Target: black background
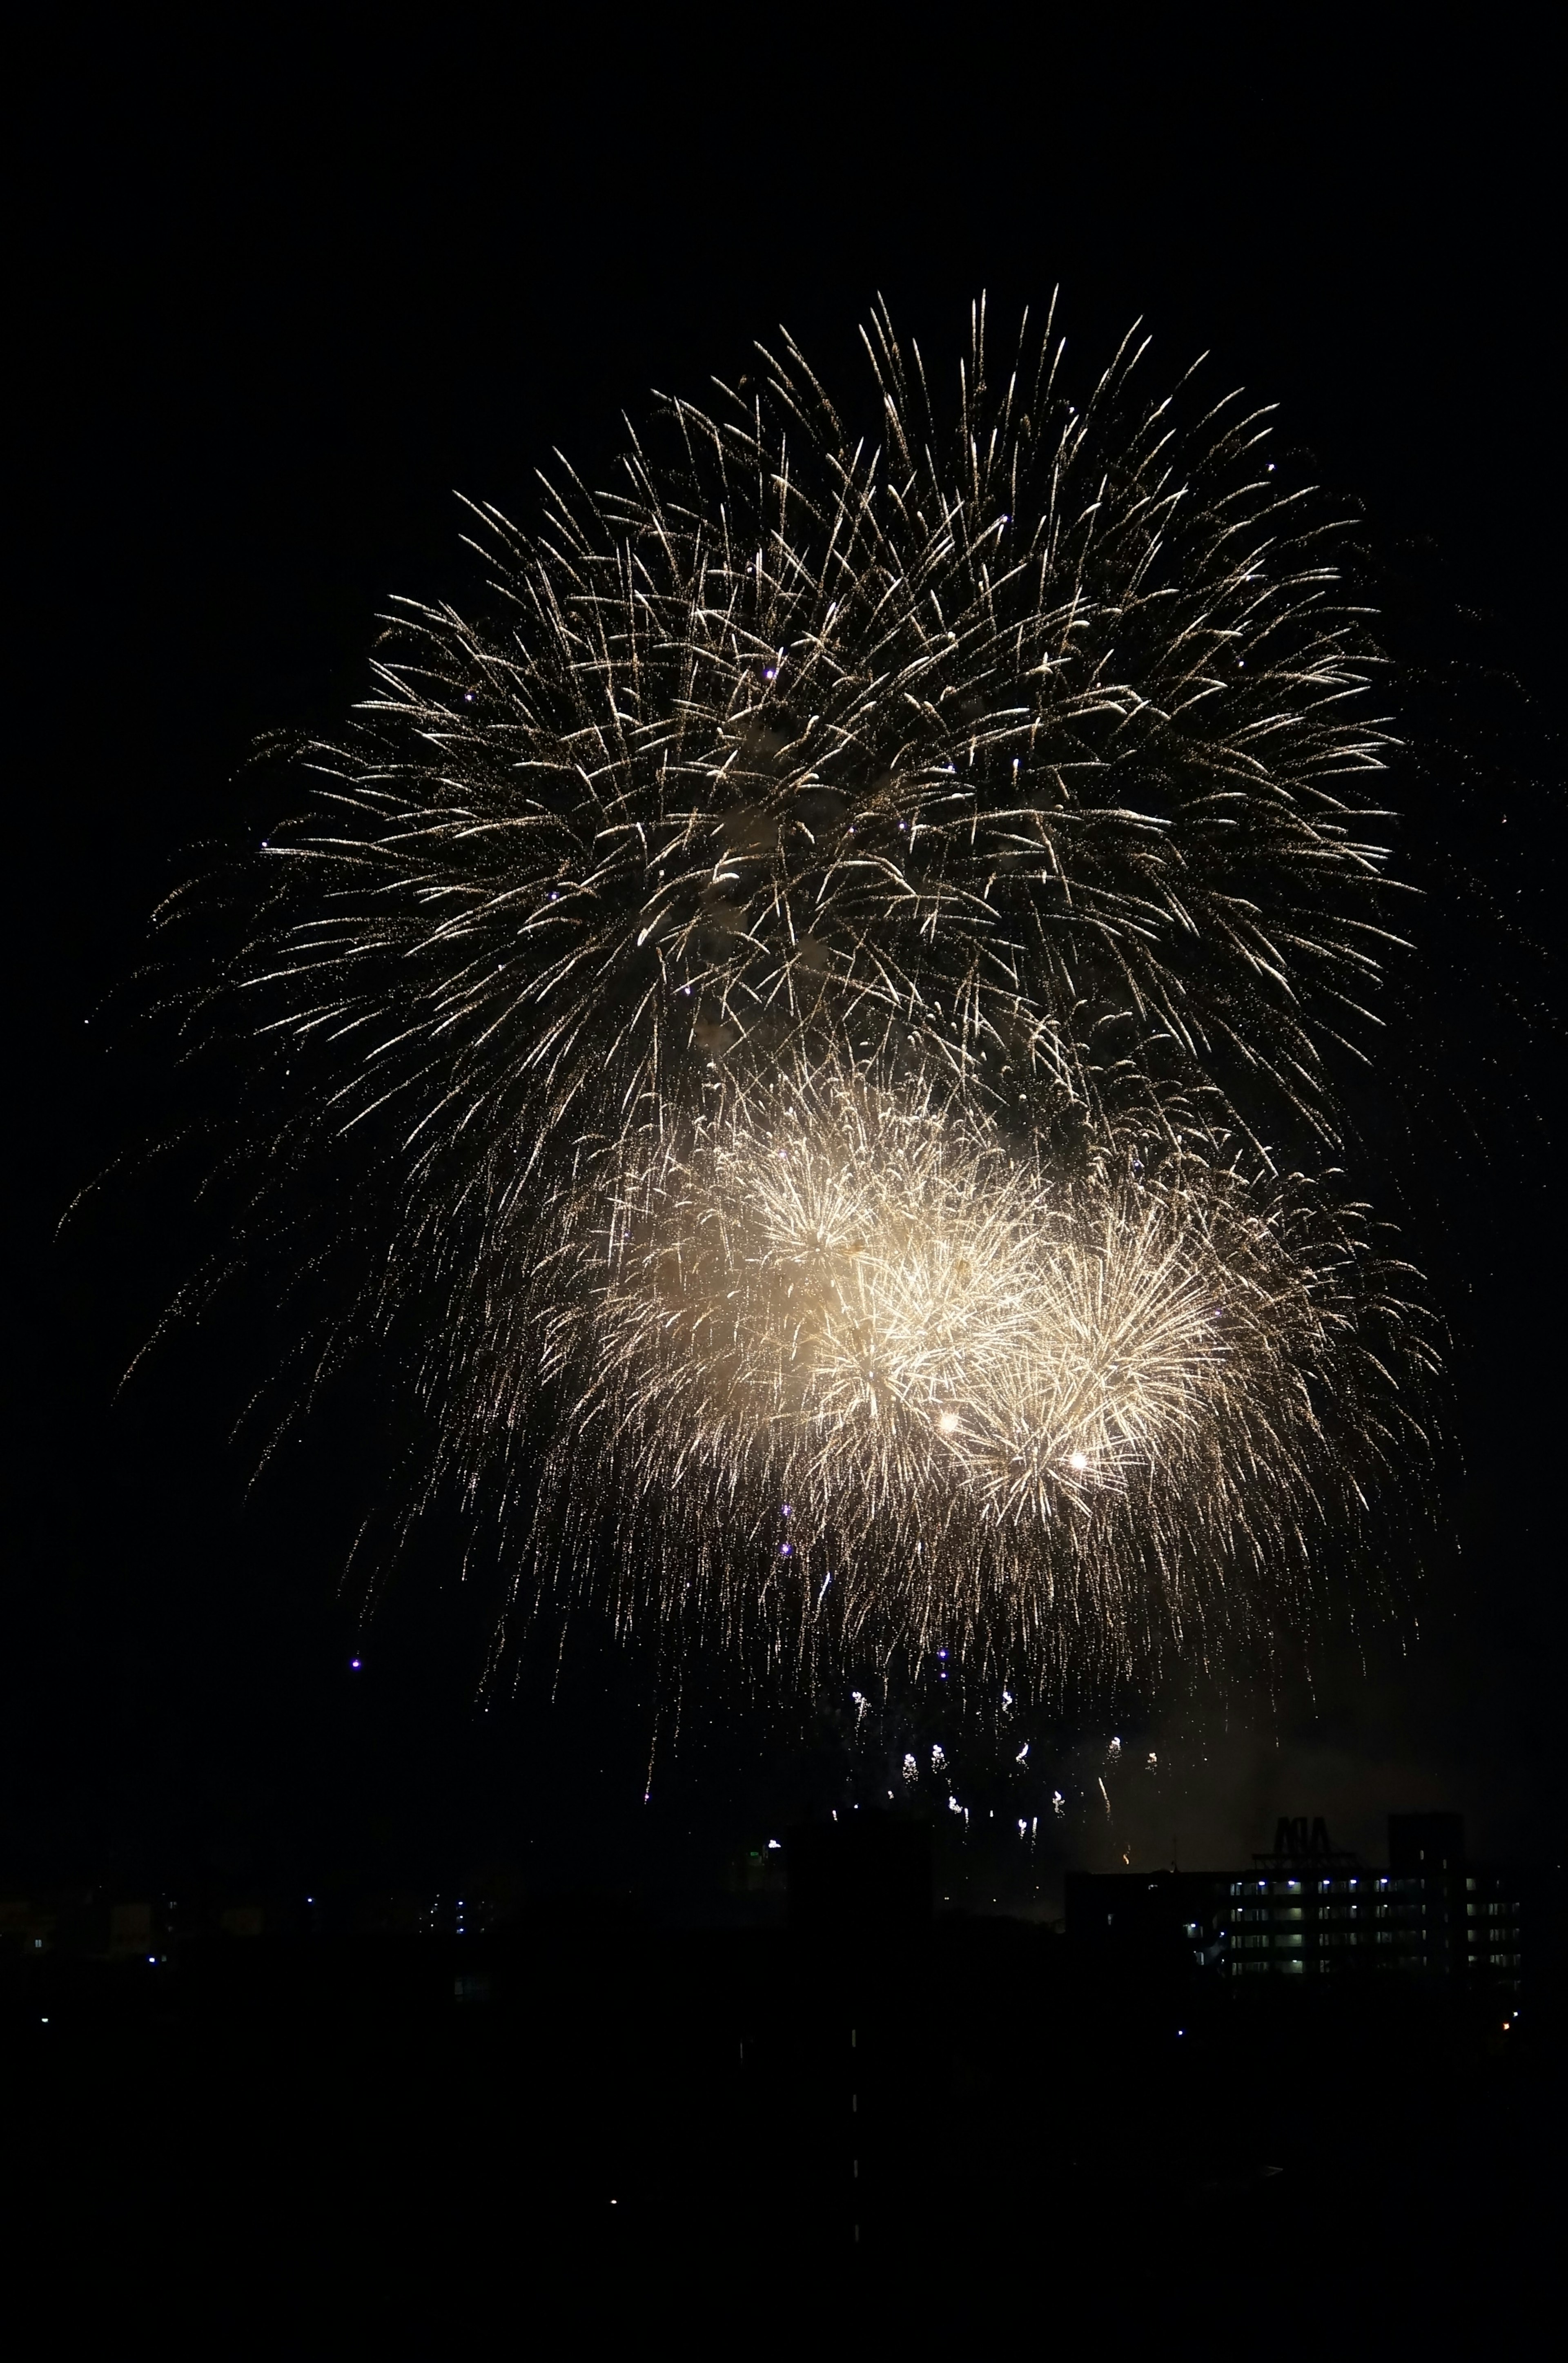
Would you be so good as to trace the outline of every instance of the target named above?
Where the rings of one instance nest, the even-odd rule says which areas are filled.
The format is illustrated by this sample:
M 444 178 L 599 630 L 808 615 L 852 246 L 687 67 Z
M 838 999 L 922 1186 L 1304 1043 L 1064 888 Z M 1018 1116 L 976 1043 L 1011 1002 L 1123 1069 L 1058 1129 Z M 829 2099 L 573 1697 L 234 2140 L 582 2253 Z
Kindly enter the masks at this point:
M 1087 37 L 1057 13 L 968 8 L 914 36 L 903 13 L 491 20 L 434 11 L 358 38 L 329 17 L 66 19 L 25 61 L 12 223 L 25 426 L 15 433 L 11 913 L 17 1456 L 0 1697 L 0 1880 L 458 1880 L 485 1860 L 513 1860 L 536 1880 L 701 1887 L 719 1853 L 833 1788 L 834 1752 L 695 1679 L 678 1745 L 668 1715 L 646 1807 L 655 1670 L 583 1627 L 563 1661 L 527 1659 L 516 1699 L 473 1703 L 497 1587 L 437 1520 L 362 1633 L 340 1570 L 385 1459 L 373 1373 L 246 1497 L 250 1459 L 224 1440 L 271 1349 L 264 1323 L 236 1315 L 152 1357 L 116 1403 L 116 1381 L 204 1241 L 172 1180 L 122 1171 L 53 1239 L 72 1194 L 161 1118 L 166 1048 L 127 1021 L 149 911 L 207 840 L 244 842 L 271 809 L 245 754 L 259 730 L 332 720 L 360 689 L 377 614 L 392 592 L 462 594 L 457 488 L 528 519 L 535 467 L 559 445 L 591 479 L 653 386 L 697 396 L 783 320 L 830 380 L 855 369 L 855 326 L 878 290 L 934 360 L 955 356 L 980 288 L 1002 324 L 1063 284 L 1066 328 L 1087 372 L 1141 314 L 1171 375 L 1206 349 L 1214 377 L 1280 401 L 1285 441 L 1364 513 L 1401 654 L 1429 669 L 1408 717 L 1445 750 L 1403 775 L 1408 866 L 1477 879 L 1428 930 L 1471 1148 L 1433 1146 L 1423 1237 L 1455 1341 L 1455 1413 L 1441 1457 L 1445 1535 L 1417 1606 L 1312 1636 L 1275 1688 L 1220 1696 L 1201 1670 L 1176 1670 L 1162 1692 L 1038 1726 L 1032 1787 L 972 1790 L 1031 1814 L 1064 1778 L 1073 1805 L 1047 1862 L 1164 1856 L 1221 1862 L 1267 1840 L 1275 1811 L 1313 1811 L 1374 1854 L 1386 1807 L 1460 1806 L 1484 1851 L 1547 1848 L 1561 1812 L 1560 1268 L 1554 1225 L 1555 1034 L 1498 1018 L 1491 978 L 1541 997 L 1563 882 L 1555 764 L 1562 499 L 1548 61 L 1522 12 L 1325 14 L 1111 13 Z M 1106 1820 L 1085 1808 L 1112 1730 L 1163 1769 Z

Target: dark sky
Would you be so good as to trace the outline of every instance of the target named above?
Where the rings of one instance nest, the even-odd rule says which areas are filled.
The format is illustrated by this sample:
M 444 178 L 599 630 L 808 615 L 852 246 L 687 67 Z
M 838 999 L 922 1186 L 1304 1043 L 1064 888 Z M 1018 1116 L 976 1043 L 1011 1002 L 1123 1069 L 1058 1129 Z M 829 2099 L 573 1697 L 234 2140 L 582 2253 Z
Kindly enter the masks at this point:
M 1489 1848 L 1544 1847 L 1562 1809 L 1561 1259 L 1552 1222 L 1560 1063 L 1550 1029 L 1499 1018 L 1496 985 L 1538 997 L 1560 907 L 1561 388 L 1550 63 L 1520 10 L 1419 17 L 1176 12 L 1153 49 L 1140 10 L 1100 37 L 1060 34 L 1052 13 L 966 8 L 911 43 L 906 12 L 736 17 L 628 36 L 610 14 L 536 36 L 437 11 L 362 46 L 286 12 L 253 12 L 249 29 L 83 17 L 27 61 L 15 228 L 27 430 L 13 442 L 20 739 L 13 777 L 14 1015 L 17 1461 L 0 1691 L 0 1885 L 54 1878 L 286 1883 L 329 1875 L 447 1881 L 506 1858 L 543 1879 L 701 1880 L 716 1851 L 832 1789 L 832 1745 L 799 1750 L 722 1698 L 696 1705 L 644 1809 L 650 1669 L 581 1636 L 550 1702 L 551 1664 L 530 1666 L 517 1703 L 480 1717 L 472 1703 L 493 1588 L 456 1583 L 457 1536 L 436 1530 L 392 1583 L 356 1676 L 341 1559 L 383 1463 L 375 1400 L 341 1410 L 245 1501 L 248 1461 L 224 1440 L 268 1347 L 239 1317 L 155 1360 L 116 1406 L 114 1384 L 196 1247 L 177 1192 L 149 1176 L 117 1182 L 57 1247 L 60 1210 L 164 1105 L 160 1049 L 105 1004 L 142 957 L 148 913 L 204 839 L 242 840 L 267 814 L 242 759 L 259 730 L 333 718 L 359 689 L 377 612 L 391 592 L 462 593 L 456 487 L 527 518 L 533 470 L 558 444 L 592 474 L 649 386 L 700 394 L 782 319 L 828 374 L 854 367 L 854 327 L 878 290 L 932 352 L 955 348 L 979 288 L 1005 318 L 1062 283 L 1072 349 L 1093 360 L 1143 314 L 1172 373 L 1196 354 L 1283 407 L 1283 434 L 1327 484 L 1363 504 L 1399 655 L 1426 672 L 1407 717 L 1437 751 L 1408 778 L 1408 860 L 1422 877 L 1475 876 L 1474 897 L 1440 904 L 1430 946 L 1456 1090 L 1478 1136 L 1466 1161 L 1433 1135 L 1422 1241 L 1455 1334 L 1455 1408 L 1443 1459 L 1443 1540 L 1418 1609 L 1327 1633 L 1268 1697 L 1188 1682 L 1039 1729 L 1034 1761 L 1091 1792 L 1112 1729 L 1157 1778 L 1119 1777 L 1115 1851 L 1223 1860 L 1266 1840 L 1276 1810 L 1326 1812 L 1339 1835 L 1375 1853 L 1386 1806 L 1456 1804 Z M 1075 1809 L 1049 1858 L 1107 1859 L 1110 1827 Z M 972 1786 L 1007 1814 L 1040 1807 L 975 1761 Z

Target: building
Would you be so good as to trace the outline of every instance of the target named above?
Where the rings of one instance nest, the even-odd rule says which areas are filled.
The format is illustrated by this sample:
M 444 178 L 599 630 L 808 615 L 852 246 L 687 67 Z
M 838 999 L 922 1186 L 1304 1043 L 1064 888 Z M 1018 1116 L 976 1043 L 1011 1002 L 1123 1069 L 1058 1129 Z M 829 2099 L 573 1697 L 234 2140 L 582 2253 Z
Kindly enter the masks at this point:
M 1430 1978 L 1464 1977 L 1517 1994 L 1522 1971 L 1523 1884 L 1515 1875 L 1465 1862 L 1462 1814 L 1389 1815 L 1389 1866 L 1383 1871 L 1332 1846 L 1323 1819 L 1280 1817 L 1272 1849 L 1253 1856 L 1251 1869 L 1228 1873 L 1071 1874 L 1066 1881 L 1068 1935 L 1076 1943 L 1124 1958 L 1135 1952 L 1151 1958 L 1180 1933 L 1187 1958 L 1231 1980 L 1310 1978 L 1395 1971 Z

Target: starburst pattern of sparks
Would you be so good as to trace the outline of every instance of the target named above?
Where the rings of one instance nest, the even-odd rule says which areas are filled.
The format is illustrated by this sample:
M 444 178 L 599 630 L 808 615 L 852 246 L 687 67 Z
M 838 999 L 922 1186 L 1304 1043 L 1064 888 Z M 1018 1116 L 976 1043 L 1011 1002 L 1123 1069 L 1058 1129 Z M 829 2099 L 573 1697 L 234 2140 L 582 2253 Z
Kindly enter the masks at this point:
M 810 1621 L 836 1573 L 835 1638 L 861 1644 L 890 1621 L 916 1653 L 1039 1664 L 1068 1630 L 1081 1657 L 1156 1641 L 1155 1618 L 1204 1620 L 1209 1581 L 1222 1569 L 1233 1592 L 1303 1580 L 1326 1523 L 1376 1470 L 1394 1483 L 1416 1437 L 1396 1395 L 1385 1402 L 1378 1353 L 1424 1359 L 1395 1268 L 1370 1251 L 1360 1214 L 1191 1138 L 1153 1153 L 1153 1168 L 1108 1148 L 1073 1166 L 1016 1137 L 948 1086 L 891 1089 L 816 1068 L 717 1097 L 679 1148 L 624 1170 L 573 1291 L 519 1281 L 515 1344 L 496 1367 L 515 1372 L 529 1344 L 562 1389 L 549 1532 L 580 1530 L 585 1550 L 610 1501 L 633 1581 L 699 1595 L 719 1621 L 758 1607 Z M 507 1397 L 468 1394 L 470 1415 L 506 1418 Z
M 864 438 L 845 425 L 791 345 L 704 413 L 672 401 L 601 494 L 562 471 L 534 537 L 476 511 L 492 574 L 490 620 L 403 607 L 351 735 L 309 752 L 311 800 L 266 846 L 262 913 L 215 997 L 289 1071 L 257 1207 L 282 1172 L 317 1177 L 309 1211 L 269 1216 L 305 1268 L 316 1223 L 360 1254 L 359 1287 L 327 1354 L 370 1332 L 399 1339 L 440 1437 L 428 1476 L 535 1508 L 519 1568 L 613 1563 L 619 1597 L 812 1650 L 814 1632 L 870 1651 L 980 1650 L 1039 1665 L 1137 1647 L 1306 1566 L 1314 1536 L 1409 1455 L 1430 1341 L 1358 1212 L 1326 1182 L 1287 1177 L 1270 1137 L 1336 1147 L 1335 1055 L 1365 1048 L 1395 929 L 1374 796 L 1386 739 L 1364 709 L 1374 657 L 1334 566 L 1335 529 L 1309 496 L 1275 491 L 1262 412 L 1140 396 L 1141 348 L 1130 339 L 1081 410 L 1066 401 L 1051 326 L 993 380 L 978 314 L 954 432 L 881 313 L 867 337 L 879 418 Z

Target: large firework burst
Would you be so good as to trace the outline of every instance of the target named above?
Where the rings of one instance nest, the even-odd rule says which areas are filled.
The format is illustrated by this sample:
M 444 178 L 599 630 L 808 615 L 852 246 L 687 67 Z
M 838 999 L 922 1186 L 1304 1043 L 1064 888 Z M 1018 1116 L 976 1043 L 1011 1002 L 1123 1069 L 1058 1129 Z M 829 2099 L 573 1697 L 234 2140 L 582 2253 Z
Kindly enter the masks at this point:
M 1404 1416 L 1386 1346 L 1397 1291 L 1326 1191 L 1276 1177 L 1270 1133 L 1336 1138 L 1333 1045 L 1364 1037 L 1391 935 L 1372 800 L 1383 735 L 1364 713 L 1371 654 L 1333 566 L 1334 529 L 1306 495 L 1276 492 L 1261 412 L 1142 397 L 1132 339 L 1080 409 L 1065 399 L 1050 327 L 993 378 L 978 315 L 951 427 L 880 314 L 867 334 L 877 414 L 865 436 L 845 425 L 791 346 L 705 413 L 669 402 L 602 494 L 562 473 L 533 538 L 478 512 L 492 575 L 488 622 L 405 606 L 352 736 L 312 751 L 308 806 L 268 842 L 264 916 L 229 976 L 248 1033 L 291 1070 L 267 1171 L 316 1171 L 316 1211 L 371 1248 L 345 1338 L 372 1326 L 406 1337 L 449 1465 L 472 1492 L 515 1499 L 524 1459 L 554 1472 L 543 1533 L 581 1560 L 613 1538 L 667 1606 L 697 1596 L 736 1626 L 835 1573 L 846 1631 L 887 1647 L 988 1635 L 1039 1655 L 1071 1625 L 1122 1644 L 1183 1599 L 1219 1600 L 1237 1570 L 1299 1558 L 1318 1504 L 1354 1494 L 1354 1451 L 1375 1462 Z
M 560 1382 L 544 1530 L 589 1548 L 612 1503 L 625 1602 L 678 1596 L 734 1646 L 759 1625 L 809 1655 L 824 1636 L 875 1651 L 891 1631 L 911 1653 L 1064 1670 L 1064 1655 L 1122 1665 L 1169 1633 L 1251 1620 L 1264 1603 L 1305 1592 L 1314 1548 L 1373 1478 L 1395 1484 L 1419 1431 L 1385 1373 L 1430 1361 L 1400 1270 L 1372 1251 L 1361 1209 L 1332 1207 L 1322 1190 L 1265 1174 L 1213 1138 L 1158 1143 L 1145 1162 L 1112 1138 L 1073 1159 L 1010 1132 L 948 1082 L 887 1086 L 818 1067 L 719 1093 L 680 1144 L 622 1164 L 620 1190 L 574 1245 L 574 1282 L 529 1268 L 522 1240 L 509 1303 L 493 1288 L 455 1337 L 513 1331 L 485 1388 L 461 1387 L 471 1465 L 483 1465 L 542 1376 Z

